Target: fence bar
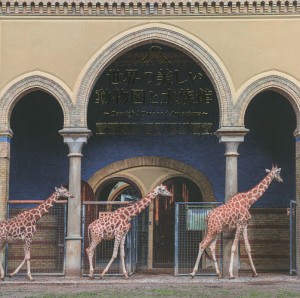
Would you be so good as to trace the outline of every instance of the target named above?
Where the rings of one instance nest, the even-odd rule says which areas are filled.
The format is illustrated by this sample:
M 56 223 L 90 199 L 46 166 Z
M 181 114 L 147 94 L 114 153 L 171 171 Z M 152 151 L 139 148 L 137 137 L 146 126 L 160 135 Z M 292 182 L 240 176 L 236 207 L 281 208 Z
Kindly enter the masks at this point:
M 84 239 L 85 233 L 85 220 L 86 204 L 83 204 L 82 207 L 82 237 L 83 237 L 81 252 L 81 265 L 82 275 L 84 275 L 84 254 L 86 253 L 85 250 L 85 243 Z
M 174 264 L 175 268 L 174 275 L 177 276 L 178 274 L 178 245 L 179 237 L 178 233 L 179 217 L 179 204 L 175 204 L 175 253 Z
M 64 206 L 64 245 L 63 243 L 64 247 L 64 257 L 63 272 L 64 276 L 66 273 L 66 245 L 67 229 L 67 216 L 68 212 L 67 208 L 68 204 L 67 206 L 67 200 Z M 66 201 L 62 201 L 60 202 L 64 202 Z
M 5 245 L 5 257 L 4 272 L 7 272 L 8 270 L 8 242 L 6 242 Z M 7 204 L 7 210 L 6 217 L 7 221 L 9 219 L 10 211 L 10 204 Z
M 295 238 L 296 218 L 296 201 L 292 200 L 290 202 L 290 208 L 289 212 L 290 212 L 289 216 L 290 222 L 290 275 L 292 275 L 297 274 L 296 262 L 295 261 L 296 256 L 295 247 Z
M 86 205 L 129 205 L 133 203 L 126 201 L 123 202 L 119 201 L 118 201 L 84 201 L 83 204 Z
M 8 203 L 8 205 L 13 204 L 40 204 L 44 202 L 44 200 L 9 200 Z M 58 202 L 57 200 L 55 204 L 67 204 L 68 201 L 66 200 L 59 200 Z

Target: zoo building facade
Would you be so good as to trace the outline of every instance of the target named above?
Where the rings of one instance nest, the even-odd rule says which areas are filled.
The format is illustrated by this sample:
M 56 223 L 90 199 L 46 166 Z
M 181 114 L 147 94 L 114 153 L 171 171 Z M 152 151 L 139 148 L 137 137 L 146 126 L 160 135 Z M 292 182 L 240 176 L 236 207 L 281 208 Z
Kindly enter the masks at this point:
M 292 217 L 299 213 L 300 199 L 299 177 L 300 173 L 300 66 L 298 51 L 300 47 L 300 1 L 172 1 L 111 1 L 107 2 L 91 1 L 8 1 L 0 3 L 1 59 L 0 82 L 0 219 L 5 219 L 10 216 L 13 207 L 29 200 L 29 206 L 36 204 L 35 200 L 44 200 L 53 192 L 55 186 L 66 185 L 75 196 L 60 214 L 49 219 L 49 228 L 38 241 L 37 251 L 43 247 L 44 267 L 53 261 L 63 265 L 62 271 L 67 276 L 81 276 L 85 269 L 86 224 L 97 217 L 99 212 L 108 212 L 119 205 L 145 196 L 160 183 L 166 184 L 173 194 L 173 201 L 156 200 L 138 220 L 137 235 L 130 238 L 132 245 L 137 245 L 135 257 L 143 270 L 158 270 L 175 267 L 175 244 L 176 203 L 224 203 L 235 193 L 253 188 L 265 175 L 265 169 L 278 163 L 284 183 L 273 183 L 251 210 L 252 218 L 249 227 L 249 235 L 254 262 L 258 271 L 288 271 L 292 265 L 294 272 L 300 267 L 300 230 L 299 219 L 293 219 L 293 230 L 291 234 L 290 205 L 293 201 Z M 58 261 L 56 251 L 47 260 L 47 254 L 57 235 L 50 233 L 52 222 L 65 221 L 62 228 L 65 232 L 59 245 L 62 255 Z M 249 270 L 244 244 L 241 240 L 238 261 L 235 270 Z M 231 238 L 223 236 L 223 267 L 228 266 Z M 18 251 L 10 255 L 11 245 L 2 261 L 17 258 Z M 195 251 L 191 250 L 192 263 L 196 259 L 198 246 L 195 241 Z M 31 256 L 34 269 L 35 252 Z

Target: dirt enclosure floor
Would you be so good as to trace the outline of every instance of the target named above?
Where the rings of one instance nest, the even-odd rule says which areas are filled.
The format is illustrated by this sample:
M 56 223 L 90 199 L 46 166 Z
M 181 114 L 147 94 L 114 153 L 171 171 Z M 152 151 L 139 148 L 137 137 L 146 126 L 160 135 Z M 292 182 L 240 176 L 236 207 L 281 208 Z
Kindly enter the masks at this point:
M 193 279 L 187 276 L 175 276 L 162 274 L 156 275 L 135 274 L 126 280 L 121 277 L 114 277 L 108 276 L 101 280 L 98 278 L 91 280 L 86 277 L 78 278 L 35 276 L 33 282 L 27 282 L 24 276 L 17 276 L 12 279 L 8 279 L 0 283 L 0 297 L 42 297 L 46 298 L 55 297 L 127 297 L 226 297 L 234 298 L 241 297 L 300 297 L 300 278 L 296 276 L 290 276 L 286 274 L 268 274 L 264 273 L 255 278 L 250 277 L 250 274 L 244 274 L 233 280 L 223 279 L 218 280 L 216 277 L 203 277 L 197 276 Z

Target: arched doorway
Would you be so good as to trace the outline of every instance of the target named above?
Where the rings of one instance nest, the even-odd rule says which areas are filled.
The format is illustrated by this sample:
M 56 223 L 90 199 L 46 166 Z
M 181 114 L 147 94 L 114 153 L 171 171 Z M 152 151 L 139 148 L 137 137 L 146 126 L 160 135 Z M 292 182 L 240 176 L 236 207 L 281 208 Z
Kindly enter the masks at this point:
M 96 194 L 96 200 L 99 201 L 132 201 L 132 202 L 136 201 L 141 198 L 141 193 L 137 186 L 131 181 L 127 179 L 123 178 L 117 178 L 117 177 L 111 179 L 107 181 L 97 189 Z
M 284 180 L 284 184 L 279 184 L 273 183 L 265 194 L 263 198 L 256 203 L 253 207 L 289 208 L 289 201 L 295 198 L 295 139 L 293 135 L 296 125 L 296 116 L 293 108 L 289 101 L 282 95 L 274 91 L 266 91 L 259 94 L 253 98 L 246 111 L 245 118 L 245 127 L 249 129 L 244 142 L 240 147 L 239 170 L 240 177 L 239 182 L 240 189 L 248 189 L 254 185 L 258 178 L 258 169 L 271 167 L 272 164 L 278 164 L 282 169 L 281 173 Z
M 269 90 L 260 93 L 253 98 L 246 111 L 245 118 L 245 126 L 249 129 L 249 133 L 245 136 L 245 142 L 241 145 L 239 162 L 240 190 L 249 189 L 265 176 L 265 168 L 270 168 L 273 164 L 277 164 L 282 168 L 281 173 L 284 183 L 272 183 L 268 189 L 258 201 L 253 206 L 250 210 L 252 216 L 251 223 L 248 230 L 249 238 L 252 245 L 252 254 L 254 262 L 258 271 L 288 271 L 290 263 L 289 230 L 289 218 L 286 214 L 286 210 L 290 205 L 290 200 L 295 200 L 296 191 L 295 178 L 295 139 L 293 135 L 296 125 L 296 116 L 293 108 L 289 101 L 282 95 L 274 91 Z M 249 269 L 249 266 L 243 242 L 241 242 L 241 255 L 240 257 L 242 269 Z
M 18 101 L 13 110 L 11 115 L 10 122 L 13 133 L 13 137 L 11 141 L 10 183 L 10 199 L 36 199 L 41 200 L 46 199 L 49 194 L 53 192 L 55 186 L 59 186 L 68 181 L 68 160 L 66 159 L 67 149 L 63 143 L 58 131 L 63 128 L 63 113 L 60 105 L 54 97 L 45 92 L 39 91 L 34 91 L 25 95 Z
M 153 268 L 174 268 L 174 248 L 175 214 L 175 202 L 202 202 L 202 193 L 198 186 L 192 180 L 182 177 L 173 177 L 163 182 L 174 196 L 170 199 L 156 198 L 154 205 L 154 214 L 153 218 L 154 224 L 153 235 Z
M 63 113 L 61 107 L 56 99 L 47 93 L 40 91 L 33 91 L 26 94 L 18 101 L 13 109 L 10 120 L 13 136 L 11 143 L 10 180 L 10 197 L 8 202 L 7 217 L 10 218 L 26 210 L 36 207 L 38 203 L 46 199 L 61 185 L 68 179 L 68 162 L 65 157 L 67 153 L 58 131 L 63 128 Z M 55 204 L 38 222 L 38 227 L 31 246 L 32 257 L 31 268 L 33 274 L 37 272 L 62 274 L 64 270 L 66 215 L 66 204 Z M 19 242 L 9 247 L 7 255 L 7 267 L 9 271 L 19 265 L 19 261 L 23 256 L 23 243 Z M 21 272 L 25 272 L 26 268 L 22 267 Z M 37 200 L 34 204 L 32 200 Z
M 204 202 L 211 202 L 216 201 L 215 194 L 212 183 L 207 176 L 193 167 L 175 160 L 162 157 L 148 156 L 142 156 L 118 161 L 98 170 L 92 175 L 88 181 L 95 193 L 98 200 L 106 200 L 110 197 L 120 197 L 119 191 L 112 191 L 114 188 L 122 191 L 122 186 L 127 184 L 129 188 L 123 190 L 132 192 L 130 188 L 134 188 L 140 191 L 142 197 L 149 193 L 157 185 L 161 183 L 168 185 L 168 188 L 173 191 L 175 200 L 171 203 L 163 199 L 158 201 L 161 205 L 158 210 L 163 214 L 158 214 L 158 218 L 161 219 L 167 216 L 167 222 L 174 222 L 174 207 L 175 201 Z M 153 255 L 156 250 L 154 247 L 154 237 L 157 245 L 159 245 L 159 236 L 164 226 L 155 227 L 155 203 L 149 206 L 144 212 L 144 216 L 148 216 L 142 219 L 143 224 L 138 232 L 141 239 L 138 244 L 140 253 L 138 257 L 138 263 L 141 259 L 141 263 L 137 265 L 145 269 L 157 268 L 162 266 L 171 268 L 175 259 L 172 256 L 168 259 L 163 259 L 165 252 L 160 256 L 156 254 L 155 259 L 158 261 L 154 263 Z M 168 241 L 169 248 L 174 256 L 174 225 L 170 224 L 171 231 L 165 231 L 169 238 Z M 165 251 L 168 247 L 166 244 L 164 247 Z M 159 220 L 158 225 L 164 222 Z

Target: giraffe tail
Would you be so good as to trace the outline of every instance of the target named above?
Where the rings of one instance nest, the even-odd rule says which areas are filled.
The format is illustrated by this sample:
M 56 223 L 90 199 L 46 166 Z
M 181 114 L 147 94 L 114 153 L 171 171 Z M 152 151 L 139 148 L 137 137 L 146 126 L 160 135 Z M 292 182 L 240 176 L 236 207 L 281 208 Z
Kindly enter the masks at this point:
M 209 259 L 212 261 L 214 261 L 212 257 L 210 255 L 206 250 L 205 248 L 204 251 L 205 254 L 208 258 Z
M 88 236 L 89 246 L 90 244 L 90 226 L 88 226 Z

